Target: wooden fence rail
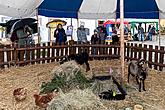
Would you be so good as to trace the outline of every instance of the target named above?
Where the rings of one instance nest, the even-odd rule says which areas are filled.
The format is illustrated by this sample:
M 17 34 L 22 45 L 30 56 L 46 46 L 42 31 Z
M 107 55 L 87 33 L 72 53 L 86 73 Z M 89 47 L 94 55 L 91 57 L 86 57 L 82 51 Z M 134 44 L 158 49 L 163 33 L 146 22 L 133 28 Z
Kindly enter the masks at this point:
M 0 46 L 0 68 L 4 68 L 6 66 L 15 65 L 22 66 L 30 64 L 38 64 L 55 62 L 59 61 L 59 59 L 67 55 L 74 54 L 76 54 L 83 50 L 87 50 L 89 54 L 91 60 L 94 59 L 119 59 L 120 57 L 120 46 L 118 45 L 91 45 L 87 44 L 81 45 L 76 44 L 72 45 L 63 45 L 59 46 L 54 44 L 50 45 L 49 41 L 48 43 L 39 44 L 33 45 L 30 47 L 18 47 L 17 45 L 5 46 Z M 162 71 L 165 66 L 164 61 L 164 53 L 165 55 L 164 47 L 161 47 L 149 45 L 136 44 L 130 43 L 126 43 L 125 46 L 125 59 L 128 61 L 133 60 L 137 60 L 143 58 L 147 60 L 148 62 L 148 66 L 151 68 Z

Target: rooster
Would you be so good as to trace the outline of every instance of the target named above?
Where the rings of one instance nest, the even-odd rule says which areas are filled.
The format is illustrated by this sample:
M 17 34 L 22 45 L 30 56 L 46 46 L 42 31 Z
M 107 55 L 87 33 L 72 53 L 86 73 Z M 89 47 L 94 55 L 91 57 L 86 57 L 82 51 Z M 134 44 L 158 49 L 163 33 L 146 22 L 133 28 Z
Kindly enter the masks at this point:
M 46 108 L 47 107 L 49 102 L 55 97 L 55 93 L 47 93 L 46 95 L 42 95 L 34 94 L 35 102 L 35 104 L 41 108 Z
M 16 101 L 22 101 L 26 99 L 27 95 L 27 89 L 23 88 L 17 88 L 19 89 L 15 89 L 13 92 L 13 95 Z

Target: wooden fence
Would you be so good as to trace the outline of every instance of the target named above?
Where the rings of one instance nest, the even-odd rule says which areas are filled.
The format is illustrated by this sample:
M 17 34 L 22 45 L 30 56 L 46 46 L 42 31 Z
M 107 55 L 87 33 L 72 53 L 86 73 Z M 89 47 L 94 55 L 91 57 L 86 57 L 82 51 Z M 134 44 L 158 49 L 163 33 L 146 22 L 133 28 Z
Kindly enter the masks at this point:
M 165 66 L 164 58 L 165 50 L 164 52 L 164 47 L 160 47 L 151 45 L 147 45 L 143 44 L 145 45 L 139 44 L 128 43 L 126 44 L 125 45 L 125 58 L 128 60 L 126 61 L 131 60 L 137 60 L 142 58 L 147 60 L 145 61 L 148 61 L 148 64 L 149 68 L 152 68 L 156 70 L 162 71 Z
M 76 54 L 85 49 L 89 54 L 91 60 L 94 59 L 104 59 L 102 58 L 110 59 L 119 58 L 119 48 L 121 48 L 117 45 L 77 45 L 78 44 L 72 45 L 66 45 L 58 46 L 54 44 L 50 45 L 50 43 L 44 43 L 42 44 L 37 44 L 30 47 L 19 47 L 15 45 L 9 46 L 1 46 L 0 49 L 0 67 L 3 68 L 4 68 L 6 64 L 8 66 L 13 65 L 17 65 L 22 66 L 30 64 L 35 64 L 40 63 L 40 64 L 44 63 L 48 63 L 52 62 L 59 61 L 59 59 L 67 55 L 74 54 Z M 93 54 L 92 53 L 93 49 L 95 49 L 95 55 Z
M 6 66 L 15 65 L 22 66 L 30 64 L 37 64 L 48 63 L 52 62 L 59 61 L 59 59 L 67 55 L 74 54 L 78 53 L 84 49 L 88 51 L 91 60 L 94 59 L 119 59 L 120 57 L 120 46 L 118 45 L 81 45 L 76 44 L 72 45 L 66 45 L 58 46 L 54 44 L 50 45 L 50 43 L 45 43 L 41 44 L 37 44 L 30 47 L 20 47 L 20 49 L 17 45 L 7 46 L 0 46 L 0 68 L 4 68 Z M 125 46 L 125 58 L 127 61 L 132 60 L 137 60 L 143 58 L 147 60 L 148 62 L 148 66 L 151 68 L 162 71 L 165 66 L 164 61 L 164 53 L 165 55 L 164 47 L 161 47 L 149 45 L 135 44 L 131 43 L 126 43 Z M 95 48 L 95 54 L 92 53 Z

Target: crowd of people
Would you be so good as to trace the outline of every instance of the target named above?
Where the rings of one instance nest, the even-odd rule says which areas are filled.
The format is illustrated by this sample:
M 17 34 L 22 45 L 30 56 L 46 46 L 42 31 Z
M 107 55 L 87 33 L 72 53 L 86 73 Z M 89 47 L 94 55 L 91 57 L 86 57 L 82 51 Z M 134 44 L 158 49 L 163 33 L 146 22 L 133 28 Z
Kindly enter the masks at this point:
M 87 39 L 87 35 L 89 35 L 88 31 L 87 30 L 84 26 L 85 25 L 80 25 L 80 26 L 77 30 L 77 44 L 91 44 L 95 45 L 100 44 L 106 44 L 106 39 L 108 35 L 106 28 L 102 25 L 100 25 L 95 29 L 93 34 L 91 37 L 90 43 Z M 30 46 L 35 43 L 33 39 L 32 32 L 32 31 L 29 26 L 26 26 L 23 28 L 13 32 L 11 36 L 11 41 L 13 42 L 17 42 L 19 47 L 24 46 Z M 145 36 L 144 28 L 142 27 L 141 23 L 140 23 L 137 28 L 138 33 L 133 38 L 134 40 L 143 41 L 147 39 L 151 41 L 152 41 L 152 37 L 155 32 L 155 27 L 150 25 L 149 25 L 147 33 L 148 33 L 146 37 Z M 54 36 L 56 45 L 66 45 L 67 40 L 67 36 L 63 27 L 62 24 L 58 24 L 57 27 L 54 32 Z M 119 30 L 119 26 L 115 25 L 112 28 L 112 44 L 115 44 L 119 42 L 119 39 L 117 31 Z M 124 34 L 127 35 L 130 31 L 125 25 L 124 30 Z M 97 48 L 92 48 L 92 54 L 96 54 Z M 102 51 L 104 51 L 103 49 Z
M 133 40 L 138 41 L 143 41 L 147 40 L 152 41 L 153 39 L 153 35 L 155 35 L 156 28 L 154 27 L 156 26 L 153 26 L 149 25 L 148 27 L 147 34 L 145 33 L 144 28 L 143 28 L 141 23 L 140 22 L 137 28 L 138 33 L 134 35 Z
M 94 31 L 93 35 L 91 37 L 91 41 L 90 39 L 91 44 L 105 44 L 106 36 L 107 38 L 107 33 L 106 28 L 102 26 L 98 26 Z M 64 46 L 67 40 L 67 36 L 64 29 L 63 28 L 61 24 L 58 24 L 58 25 L 55 31 L 54 32 L 55 43 L 58 45 L 61 45 L 64 44 Z M 83 26 L 85 25 L 81 25 L 77 30 L 77 42 L 78 44 L 82 44 L 89 43 L 88 39 L 87 41 L 87 36 L 88 34 L 87 29 Z M 115 30 L 116 29 L 113 29 L 113 33 L 117 34 Z
M 80 26 L 77 30 L 77 44 L 89 44 L 89 43 L 94 45 L 99 44 L 105 44 L 106 36 L 107 38 L 107 33 L 106 28 L 102 27 L 104 26 L 99 26 L 94 30 L 94 34 L 91 37 L 90 43 L 87 39 L 88 32 L 86 28 L 85 29 L 84 25 L 80 25 Z M 67 36 L 64 29 L 63 28 L 61 24 L 58 24 L 58 25 L 55 31 L 54 32 L 55 41 L 56 45 L 65 45 L 67 40 Z M 96 50 L 97 50 L 96 48 L 92 48 L 92 54 L 96 54 Z

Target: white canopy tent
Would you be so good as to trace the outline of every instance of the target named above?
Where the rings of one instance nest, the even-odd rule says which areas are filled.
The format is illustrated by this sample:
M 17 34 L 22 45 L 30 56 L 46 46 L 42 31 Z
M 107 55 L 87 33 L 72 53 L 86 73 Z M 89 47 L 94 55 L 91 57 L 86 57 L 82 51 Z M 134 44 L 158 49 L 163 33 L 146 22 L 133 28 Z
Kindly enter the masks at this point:
M 35 12 L 36 8 L 45 0 L 0 0 L 0 15 L 3 15 L 16 18 L 20 18 L 27 17 L 35 15 Z
M 115 11 L 116 13 L 116 6 L 118 6 L 114 4 L 117 4 L 117 0 L 83 0 L 83 1 L 79 10 L 78 14 L 78 18 L 87 19 L 111 19 L 116 17 Z
M 105 19 L 114 18 L 116 17 L 116 13 L 117 5 L 118 0 L 79 0 L 82 1 L 82 2 L 79 9 L 78 10 L 78 15 L 77 17 L 81 19 L 81 18 L 86 19 Z M 49 3 L 49 0 L 0 0 L 0 15 L 3 15 L 12 17 L 17 18 L 24 17 L 28 17 L 34 15 L 36 9 L 37 9 L 38 6 L 40 9 L 44 7 L 41 6 L 41 8 L 39 7 L 40 5 L 43 1 L 48 5 L 45 5 L 45 4 L 42 6 L 47 7 L 47 6 L 51 5 L 46 3 Z M 160 13 L 159 14 L 161 19 L 164 18 L 165 18 L 165 1 L 163 0 L 155 0 L 159 9 Z M 59 13 L 58 8 L 55 3 L 54 8 L 55 9 L 57 8 L 57 10 L 52 10 L 46 9 L 42 9 L 42 11 L 48 11 L 52 12 L 54 11 Z M 70 10 L 72 11 L 68 10 L 68 13 L 72 12 L 73 10 L 74 9 Z M 50 2 L 54 3 L 55 1 L 50 0 Z M 54 14 L 54 16 L 57 15 L 59 14 Z M 73 1 L 72 4 L 74 4 Z M 66 3 L 67 4 L 70 2 Z M 67 14 L 67 9 L 66 12 Z M 61 0 L 63 1 L 65 0 Z M 61 11 L 63 11 L 62 9 Z
M 158 4 L 159 12 L 159 18 L 161 19 L 165 19 L 165 0 L 156 0 L 157 6 Z

